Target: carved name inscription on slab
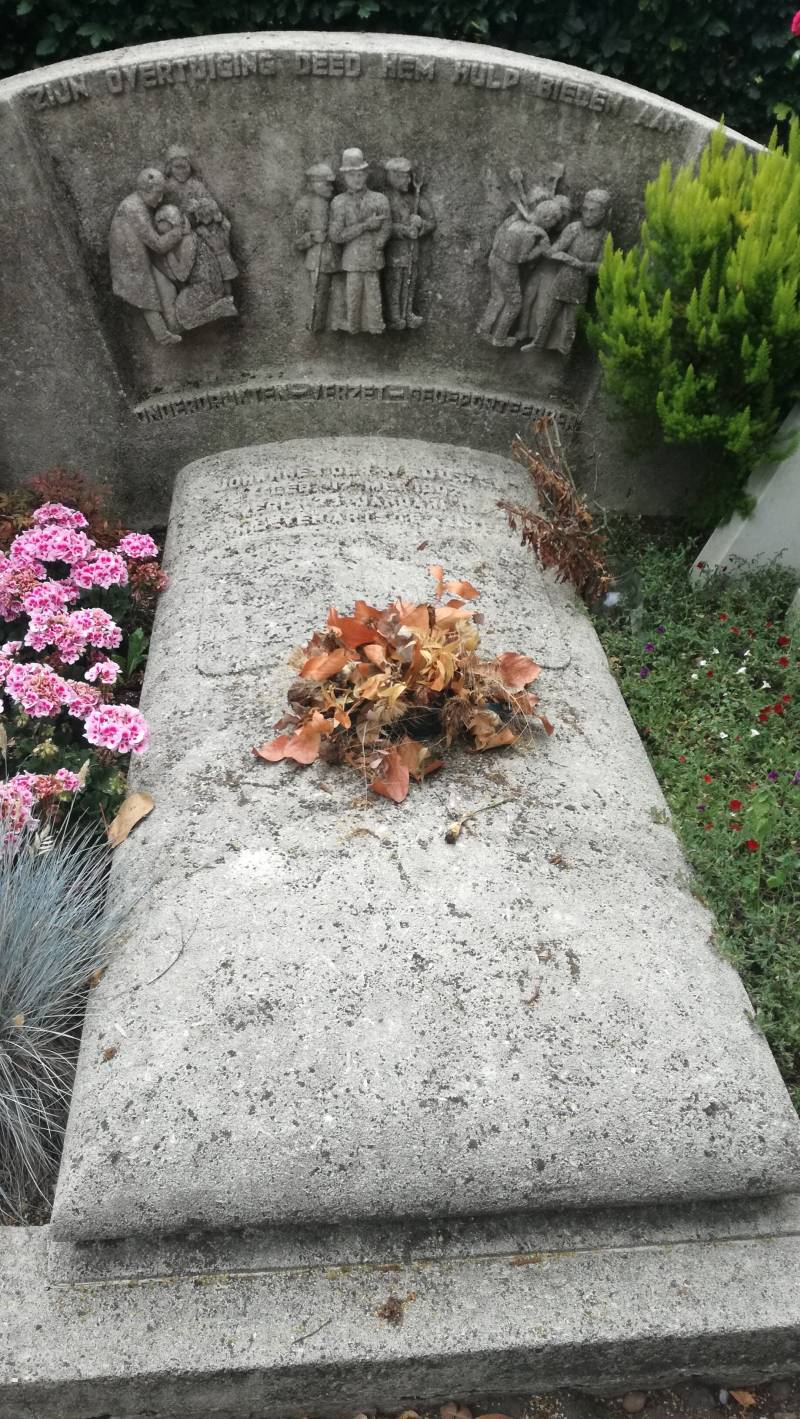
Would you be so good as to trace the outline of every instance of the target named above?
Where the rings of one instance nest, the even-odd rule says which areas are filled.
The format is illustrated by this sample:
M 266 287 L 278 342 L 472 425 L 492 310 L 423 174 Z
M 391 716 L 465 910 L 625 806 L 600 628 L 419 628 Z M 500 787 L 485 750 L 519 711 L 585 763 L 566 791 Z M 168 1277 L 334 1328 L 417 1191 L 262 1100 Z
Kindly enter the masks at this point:
M 234 566 L 221 565 L 207 596 L 197 642 L 197 666 L 212 676 L 283 667 L 292 648 L 311 632 L 289 599 L 282 605 L 273 578 L 265 582 L 262 551 L 266 545 L 277 561 L 303 566 L 313 548 L 320 576 L 320 605 L 338 604 L 350 594 L 353 566 L 362 566 L 376 605 L 401 595 L 420 600 L 429 600 L 432 583 L 426 569 L 430 560 L 440 562 L 481 586 L 481 572 L 491 563 L 494 577 L 508 591 L 502 608 L 489 597 L 480 599 L 492 645 L 510 644 L 520 633 L 512 611 L 517 596 L 535 600 L 535 616 L 525 628 L 527 650 L 541 663 L 553 667 L 566 665 L 568 655 L 543 582 L 509 531 L 496 499 L 510 492 L 524 501 L 529 497 L 525 476 L 515 465 L 496 459 L 481 459 L 475 472 L 465 467 L 463 458 L 444 449 L 412 466 L 394 461 L 377 462 L 348 440 L 338 461 L 310 463 L 306 445 L 296 454 L 291 443 L 282 445 L 280 458 L 265 461 L 263 470 L 235 471 L 238 460 L 231 458 L 231 472 L 225 471 L 225 454 L 214 459 L 220 473 L 213 496 L 222 506 L 236 504 L 242 535 Z M 239 608 L 233 629 L 226 623 L 223 635 L 216 610 L 220 597 Z

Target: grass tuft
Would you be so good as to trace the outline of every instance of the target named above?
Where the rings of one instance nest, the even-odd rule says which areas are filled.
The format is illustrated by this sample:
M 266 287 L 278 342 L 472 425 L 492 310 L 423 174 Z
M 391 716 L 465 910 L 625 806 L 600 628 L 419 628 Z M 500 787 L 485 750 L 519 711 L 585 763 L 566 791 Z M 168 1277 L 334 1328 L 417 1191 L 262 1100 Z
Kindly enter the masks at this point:
M 0 845 L 0 1215 L 19 1220 L 39 1216 L 46 1209 L 58 1169 L 89 978 L 105 965 L 111 938 L 119 924 L 118 914 L 103 915 L 110 850 L 93 835 L 61 832 L 44 845 L 28 838 L 22 846 Z

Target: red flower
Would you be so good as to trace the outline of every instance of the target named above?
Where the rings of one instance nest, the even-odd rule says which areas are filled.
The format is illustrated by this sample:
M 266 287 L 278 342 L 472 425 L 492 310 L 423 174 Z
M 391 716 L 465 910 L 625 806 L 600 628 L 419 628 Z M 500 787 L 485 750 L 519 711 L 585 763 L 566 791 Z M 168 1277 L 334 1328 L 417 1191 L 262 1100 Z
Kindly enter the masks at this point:
M 791 32 L 793 36 L 800 37 L 800 10 L 794 16 L 791 23 Z
M 720 622 L 726 622 L 729 618 L 727 613 L 720 613 L 719 618 Z
M 783 702 L 778 702 L 774 704 L 773 709 L 776 714 L 783 714 Z
M 684 764 L 686 763 L 686 757 L 682 755 L 678 757 L 678 762 Z
M 740 634 L 740 628 L 735 625 L 730 628 L 732 634 Z
M 737 812 L 741 810 L 742 806 L 742 802 L 737 799 L 732 799 L 729 803 L 729 807 L 732 812 Z
M 787 693 L 782 697 L 783 703 L 789 703 L 791 700 L 791 695 Z
M 753 839 L 748 839 L 745 844 L 746 848 L 751 852 L 756 852 L 759 848 L 759 844 L 757 840 Z
M 740 831 L 743 824 L 736 822 L 730 822 L 730 828 L 735 831 Z
M 791 644 L 791 637 L 784 635 L 780 635 L 777 639 L 776 643 L 778 647 L 783 647 L 787 646 Z
M 697 569 L 704 570 L 707 564 L 703 561 L 698 561 L 696 564 Z
M 711 678 L 714 674 L 713 670 L 709 670 L 705 673 L 707 674 L 707 678 Z
M 705 823 L 704 822 L 703 827 L 707 830 L 713 828 L 713 821 L 709 821 Z
M 705 773 L 703 776 L 703 778 L 706 783 L 710 783 L 712 780 L 712 775 Z

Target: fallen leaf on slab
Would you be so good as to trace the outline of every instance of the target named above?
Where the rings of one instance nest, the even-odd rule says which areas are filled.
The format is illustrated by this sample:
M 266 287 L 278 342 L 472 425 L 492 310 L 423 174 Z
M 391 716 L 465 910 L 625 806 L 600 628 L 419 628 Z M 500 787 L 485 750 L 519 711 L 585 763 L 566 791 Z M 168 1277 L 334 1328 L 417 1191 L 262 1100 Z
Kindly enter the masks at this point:
M 386 642 L 377 630 L 355 617 L 340 616 L 336 610 L 332 608 L 329 613 L 327 623 L 329 627 L 340 635 L 344 646 L 356 649 L 368 642 Z
M 346 646 L 332 651 L 309 657 L 301 666 L 299 672 L 300 678 L 320 682 L 337 674 L 353 657 L 350 650 Z
M 116 1056 L 118 1052 L 118 1047 L 111 1046 L 103 1049 L 101 1057 L 102 1062 L 108 1062 Z
M 20 1012 L 12 1017 L 11 1022 L 16 1029 L 23 1029 L 25 1021 L 25 1016 L 24 1012 Z
M 149 814 L 155 806 L 154 800 L 148 793 L 134 792 L 127 797 L 107 829 L 107 839 L 112 848 L 121 844 L 128 836 L 136 824 Z
M 444 582 L 445 589 L 453 596 L 460 597 L 466 600 L 471 600 L 476 599 L 480 596 L 480 592 L 473 586 L 468 581 L 452 579 Z
M 521 690 L 537 679 L 541 672 L 541 667 L 531 659 L 518 653 L 509 651 L 499 655 L 496 659 L 496 664 L 504 684 L 513 690 Z
M 408 795 L 410 778 L 409 770 L 397 750 L 393 747 L 386 756 L 381 766 L 380 775 L 375 777 L 370 784 L 371 791 L 396 803 L 402 802 Z
M 745 1390 L 732 1390 L 729 1391 L 731 1396 L 742 1408 L 748 1408 L 757 1405 L 757 1398 L 752 1392 Z

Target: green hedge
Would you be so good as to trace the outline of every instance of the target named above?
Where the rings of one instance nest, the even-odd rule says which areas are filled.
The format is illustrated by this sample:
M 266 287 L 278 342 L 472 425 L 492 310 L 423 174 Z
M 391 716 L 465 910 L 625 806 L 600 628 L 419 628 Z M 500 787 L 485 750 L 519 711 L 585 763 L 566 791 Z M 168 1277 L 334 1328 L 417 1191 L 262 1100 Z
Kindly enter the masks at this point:
M 493 43 L 615 76 L 668 97 L 759 138 L 766 138 L 777 113 L 796 103 L 798 73 L 791 66 L 795 46 L 788 31 L 795 0 L 785 4 L 769 0 L 616 0 L 418 0 L 176 0 L 169 4 L 164 0 L 0 0 L 0 74 L 103 49 L 180 36 L 277 28 L 343 29 L 425 34 Z

